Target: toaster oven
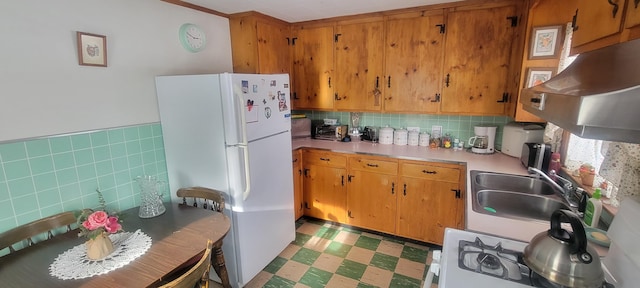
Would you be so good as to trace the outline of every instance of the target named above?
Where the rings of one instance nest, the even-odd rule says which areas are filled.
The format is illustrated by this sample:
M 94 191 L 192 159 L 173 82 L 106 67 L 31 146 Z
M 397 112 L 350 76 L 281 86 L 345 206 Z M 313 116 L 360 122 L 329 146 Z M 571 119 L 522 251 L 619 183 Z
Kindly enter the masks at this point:
M 312 130 L 312 137 L 315 139 L 341 141 L 348 135 L 348 125 L 327 125 L 323 124 L 315 126 Z

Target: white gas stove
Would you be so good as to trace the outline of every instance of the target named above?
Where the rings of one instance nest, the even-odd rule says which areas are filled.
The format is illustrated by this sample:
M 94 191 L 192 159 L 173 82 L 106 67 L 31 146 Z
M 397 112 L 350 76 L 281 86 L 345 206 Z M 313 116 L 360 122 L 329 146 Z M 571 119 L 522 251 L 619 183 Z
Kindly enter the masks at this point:
M 556 287 L 550 282 L 534 273 L 525 265 L 522 259 L 522 252 L 528 243 L 475 232 L 446 228 L 445 233 L 438 288 L 456 288 L 461 287 L 488 288 Z M 632 200 L 623 202 L 608 231 L 608 235 L 612 242 L 608 255 L 602 260 L 606 283 L 602 286 L 619 288 L 636 287 L 640 282 L 640 247 L 640 224 L 640 204 Z

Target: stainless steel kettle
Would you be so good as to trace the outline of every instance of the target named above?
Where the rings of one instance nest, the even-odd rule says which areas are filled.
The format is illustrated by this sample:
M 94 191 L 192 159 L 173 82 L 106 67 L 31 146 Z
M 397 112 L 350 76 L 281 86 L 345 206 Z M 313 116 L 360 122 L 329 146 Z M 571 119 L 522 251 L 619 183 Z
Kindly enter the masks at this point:
M 568 210 L 558 209 L 551 215 L 551 229 L 536 235 L 525 248 L 523 260 L 532 271 L 552 282 L 567 287 L 602 287 L 604 282 L 604 274 L 599 257 L 596 250 L 588 245 L 584 227 L 576 214 Z M 561 222 L 566 219 L 570 223 L 573 232 L 569 232 L 561 228 Z

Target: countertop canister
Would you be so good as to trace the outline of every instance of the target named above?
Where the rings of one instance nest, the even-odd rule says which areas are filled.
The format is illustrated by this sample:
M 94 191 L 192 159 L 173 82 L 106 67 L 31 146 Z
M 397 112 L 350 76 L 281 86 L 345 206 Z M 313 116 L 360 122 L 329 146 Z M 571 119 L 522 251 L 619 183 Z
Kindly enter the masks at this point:
M 394 133 L 394 129 L 390 127 L 384 127 L 379 129 L 379 138 L 378 142 L 381 144 L 393 144 Z
M 398 145 L 407 145 L 408 139 L 408 131 L 405 129 L 401 128 L 394 131 L 394 137 L 393 144 Z
M 419 136 L 419 146 L 421 146 L 428 147 L 429 145 L 430 135 L 426 132 L 421 132 Z
M 417 146 L 419 145 L 419 141 L 420 133 L 417 131 L 410 131 L 408 134 L 408 145 L 411 146 Z

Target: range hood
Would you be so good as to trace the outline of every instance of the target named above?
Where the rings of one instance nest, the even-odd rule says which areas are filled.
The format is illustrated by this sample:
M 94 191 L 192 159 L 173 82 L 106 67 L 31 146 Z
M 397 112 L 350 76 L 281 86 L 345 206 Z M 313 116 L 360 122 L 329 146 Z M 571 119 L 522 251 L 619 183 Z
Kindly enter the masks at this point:
M 606 140 L 619 142 L 640 143 L 640 39 L 626 42 L 584 53 L 578 56 L 572 64 L 559 74 L 542 84 L 529 88 L 523 89 L 520 100 L 525 110 L 541 118 L 553 123 L 570 132 L 583 138 Z

